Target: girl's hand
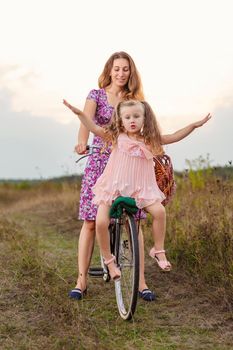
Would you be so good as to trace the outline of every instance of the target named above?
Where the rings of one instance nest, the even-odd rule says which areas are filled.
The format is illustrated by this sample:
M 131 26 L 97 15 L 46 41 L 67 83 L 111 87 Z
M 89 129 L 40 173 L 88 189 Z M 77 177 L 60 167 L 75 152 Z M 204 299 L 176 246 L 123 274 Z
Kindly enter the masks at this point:
M 63 100 L 63 104 L 68 107 L 71 111 L 77 115 L 83 115 L 83 112 L 77 108 L 68 103 L 64 98 Z
M 194 123 L 194 127 L 196 128 L 200 127 L 210 120 L 212 116 L 211 115 L 209 112 L 208 115 L 204 118 L 201 120 Z
M 77 115 L 78 115 L 79 119 L 84 125 L 85 127 L 93 133 L 105 139 L 106 139 L 106 136 L 103 127 L 99 126 L 100 125 L 95 124 L 95 122 L 79 109 L 71 105 L 65 100 L 63 100 L 63 104 L 68 107 L 71 111 Z

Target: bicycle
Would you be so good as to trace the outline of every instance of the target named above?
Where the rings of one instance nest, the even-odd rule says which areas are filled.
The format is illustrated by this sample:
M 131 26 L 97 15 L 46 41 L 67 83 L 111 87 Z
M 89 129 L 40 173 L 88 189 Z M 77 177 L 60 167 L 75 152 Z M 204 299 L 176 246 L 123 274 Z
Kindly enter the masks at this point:
M 115 284 L 115 293 L 119 314 L 124 320 L 128 320 L 132 319 L 136 309 L 138 295 L 139 277 L 139 254 L 138 233 L 139 225 L 137 227 L 134 215 L 138 209 L 136 206 L 134 199 L 125 197 L 118 197 L 114 202 L 111 208 L 110 214 L 112 214 L 109 229 L 111 253 L 116 256 L 116 263 L 121 271 L 121 279 L 114 282 Z M 100 255 L 100 259 L 101 267 L 93 267 L 89 268 L 89 276 L 102 277 L 105 282 L 111 281 L 107 266 L 104 263 L 104 258 Z M 102 148 L 98 146 L 87 146 L 88 153 L 81 157 L 77 162 L 86 157 L 94 153 L 96 149 Z

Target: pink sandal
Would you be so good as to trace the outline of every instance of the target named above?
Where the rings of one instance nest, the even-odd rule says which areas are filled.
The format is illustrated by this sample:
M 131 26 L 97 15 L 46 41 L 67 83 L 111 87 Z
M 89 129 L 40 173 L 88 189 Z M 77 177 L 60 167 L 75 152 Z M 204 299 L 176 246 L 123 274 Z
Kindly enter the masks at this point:
M 167 260 L 159 260 L 157 256 L 158 255 L 162 253 L 165 253 L 165 250 L 160 250 L 156 251 L 154 247 L 150 250 L 149 254 L 157 263 L 160 268 L 164 271 L 166 272 L 171 270 L 172 267 L 171 266 L 170 262 Z
M 108 260 L 105 260 L 104 258 L 104 263 L 107 267 L 108 266 L 113 263 L 114 263 L 114 270 L 113 268 L 111 273 L 109 269 L 109 273 L 112 280 L 116 281 L 120 280 L 121 276 L 121 272 L 117 266 L 116 265 L 115 260 L 115 256 L 111 256 L 113 257 Z

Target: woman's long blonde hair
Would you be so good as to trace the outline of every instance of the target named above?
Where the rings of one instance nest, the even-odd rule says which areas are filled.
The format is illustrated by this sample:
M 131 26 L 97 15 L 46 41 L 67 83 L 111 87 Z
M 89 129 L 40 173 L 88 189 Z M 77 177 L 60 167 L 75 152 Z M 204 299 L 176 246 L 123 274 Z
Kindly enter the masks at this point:
M 130 55 L 125 52 L 121 51 L 120 52 L 116 52 L 110 56 L 105 65 L 103 71 L 100 76 L 98 80 L 99 89 L 100 88 L 104 88 L 108 87 L 111 83 L 111 78 L 110 74 L 114 63 L 114 60 L 117 59 L 121 58 L 126 59 L 129 63 L 130 74 L 128 82 L 124 87 L 124 89 L 122 95 L 122 99 L 125 100 L 133 99 L 138 100 L 144 100 L 144 97 L 142 85 L 139 73 L 133 60 Z
M 150 146 L 152 153 L 155 155 L 163 154 L 164 152 L 163 150 L 160 129 L 153 111 L 149 104 L 145 101 L 126 100 L 121 102 L 117 105 L 113 114 L 112 121 L 110 125 L 105 128 L 107 136 L 107 142 L 112 143 L 113 147 L 117 143 L 117 139 L 120 134 L 125 132 L 121 116 L 121 109 L 126 106 L 129 107 L 134 106 L 138 104 L 142 104 L 144 111 L 144 122 L 143 129 L 140 135 L 144 141 L 146 145 Z

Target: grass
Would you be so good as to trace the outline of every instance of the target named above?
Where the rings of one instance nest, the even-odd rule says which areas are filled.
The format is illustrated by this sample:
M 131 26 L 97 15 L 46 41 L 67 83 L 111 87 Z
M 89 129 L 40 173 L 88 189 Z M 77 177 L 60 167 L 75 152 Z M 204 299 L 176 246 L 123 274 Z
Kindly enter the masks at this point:
M 202 349 L 231 350 L 233 341 L 232 330 L 232 256 L 232 200 L 230 194 L 232 190 L 232 180 L 200 173 L 195 186 L 195 175 L 177 178 L 178 188 L 176 196 L 167 210 L 168 215 L 167 244 L 174 268 L 169 274 L 161 273 L 151 260 L 146 256 L 146 275 L 149 286 L 156 291 L 158 297 L 155 303 L 146 303 L 139 299 L 135 317 L 131 322 L 125 322 L 119 317 L 114 296 L 114 287 L 112 283 L 105 283 L 100 279 L 89 278 L 88 296 L 82 302 L 76 302 L 67 298 L 68 290 L 74 286 L 76 276 L 76 260 L 78 237 L 81 223 L 76 220 L 77 201 L 79 184 L 64 182 L 34 184 L 30 187 L 2 184 L 0 188 L 0 270 L 1 276 L 0 309 L 0 349 L 60 350 L 85 349 L 139 349 L 174 350 Z M 150 217 L 144 225 L 146 251 L 150 246 Z M 93 259 L 93 265 L 98 261 L 98 250 L 96 246 Z M 204 181 L 204 186 L 198 185 Z

